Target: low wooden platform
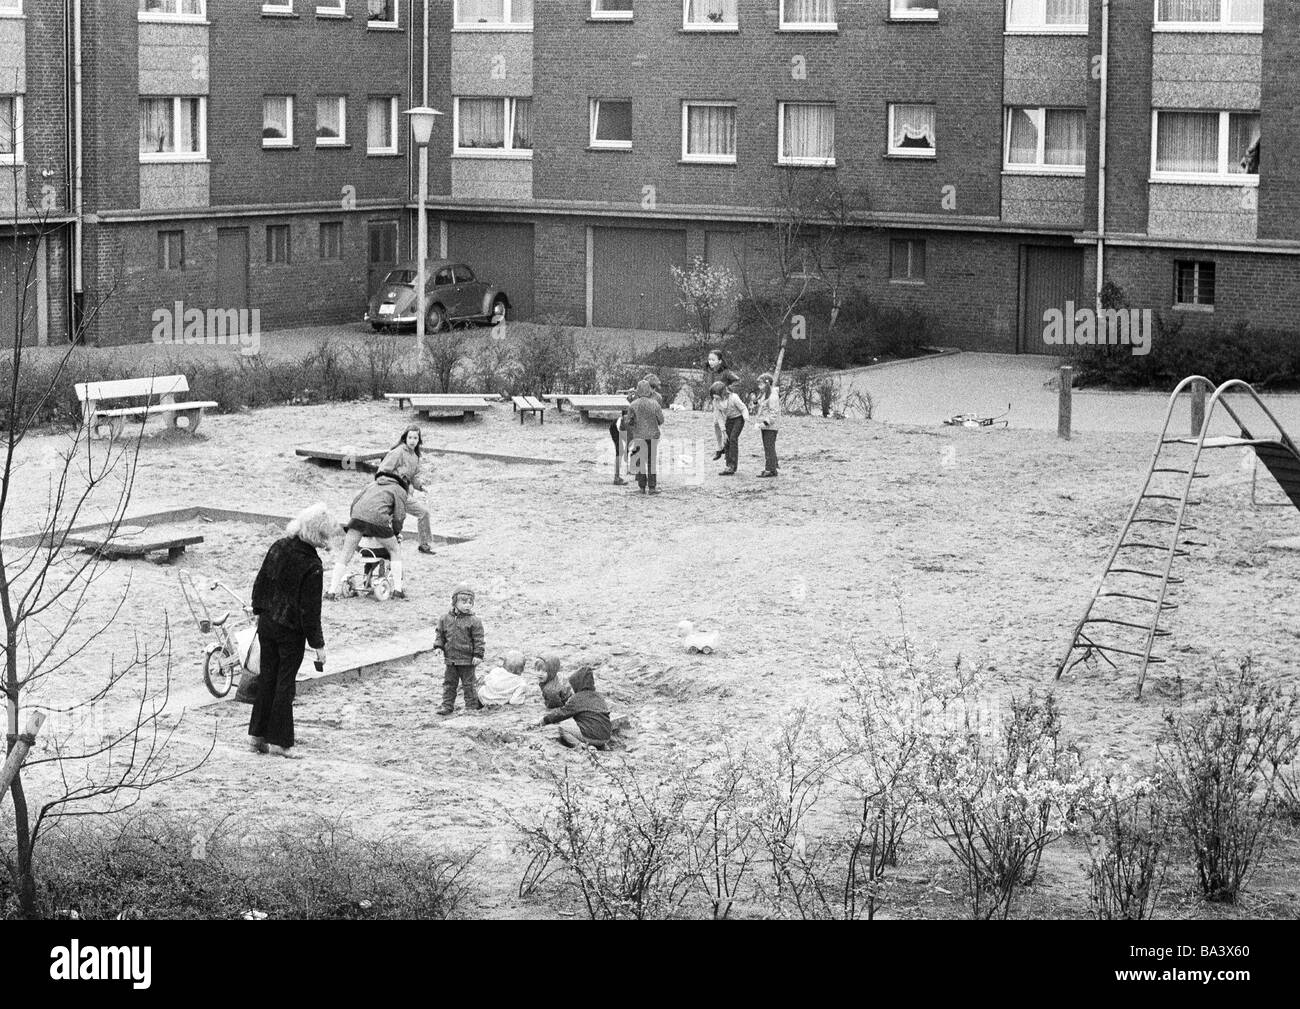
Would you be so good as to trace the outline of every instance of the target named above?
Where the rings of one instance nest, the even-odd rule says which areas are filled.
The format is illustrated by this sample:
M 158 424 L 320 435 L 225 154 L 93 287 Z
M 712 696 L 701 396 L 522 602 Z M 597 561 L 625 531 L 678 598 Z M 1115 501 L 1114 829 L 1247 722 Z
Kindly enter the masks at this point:
M 110 539 L 105 539 L 84 535 L 70 535 L 65 539 L 67 544 L 81 548 L 83 552 L 97 554 L 111 561 L 126 558 L 137 558 L 166 551 L 168 563 L 180 557 L 188 546 L 204 542 L 204 536 L 196 535 L 155 540 L 137 539 L 130 536 L 123 536 L 119 529 L 119 535 Z
M 411 406 L 419 416 L 430 420 L 436 417 L 459 416 L 463 419 L 471 419 L 479 412 L 490 408 L 488 403 L 483 397 L 463 396 L 424 395 L 416 394 L 409 397 Z
M 307 446 L 295 449 L 295 454 L 314 462 L 324 465 L 334 465 L 349 469 L 354 469 L 371 472 L 376 471 L 378 463 L 387 455 L 387 450 L 366 450 L 347 453 L 336 447 L 330 448 L 315 446 Z

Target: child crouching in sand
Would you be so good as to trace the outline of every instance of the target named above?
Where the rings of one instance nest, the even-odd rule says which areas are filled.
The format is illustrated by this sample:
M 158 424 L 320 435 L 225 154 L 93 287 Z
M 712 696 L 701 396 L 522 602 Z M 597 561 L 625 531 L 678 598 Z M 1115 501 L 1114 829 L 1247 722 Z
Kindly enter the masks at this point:
M 600 750 L 606 749 L 612 734 L 612 724 L 609 714 L 610 708 L 603 696 L 596 692 L 593 667 L 584 664 L 568 678 L 573 691 L 567 702 L 543 716 L 541 725 L 557 725 L 559 740 L 567 747 L 591 746 Z
M 535 664 L 538 683 L 546 709 L 561 708 L 573 694 L 569 684 L 559 677 L 560 665 L 559 656 L 554 653 L 547 653 L 539 658 Z
M 500 658 L 497 665 L 478 681 L 478 698 L 484 704 L 490 707 L 522 704 L 527 699 L 528 687 L 523 675 L 525 664 L 525 656 L 520 652 L 513 649 Z

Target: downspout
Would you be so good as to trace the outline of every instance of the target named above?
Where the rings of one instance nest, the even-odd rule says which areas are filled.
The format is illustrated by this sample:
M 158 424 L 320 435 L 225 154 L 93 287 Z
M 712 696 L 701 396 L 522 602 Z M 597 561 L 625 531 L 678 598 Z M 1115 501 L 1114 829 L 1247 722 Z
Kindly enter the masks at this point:
M 422 51 L 423 71 L 422 106 L 429 107 L 429 55 L 430 23 L 429 0 L 424 0 L 423 11 L 423 44 Z
M 82 317 L 84 310 L 84 219 L 83 175 L 84 167 L 83 144 L 82 21 L 82 0 L 72 0 L 73 20 L 73 109 L 71 126 L 74 138 L 73 205 L 73 312 L 71 320 L 73 342 L 77 342 L 81 335 Z
M 1096 308 L 1099 314 L 1102 309 L 1101 300 L 1104 278 L 1105 239 L 1106 227 L 1107 131 L 1108 80 L 1108 52 L 1110 0 L 1101 0 L 1101 42 L 1098 144 L 1099 148 L 1098 167 L 1097 241 L 1096 252 Z

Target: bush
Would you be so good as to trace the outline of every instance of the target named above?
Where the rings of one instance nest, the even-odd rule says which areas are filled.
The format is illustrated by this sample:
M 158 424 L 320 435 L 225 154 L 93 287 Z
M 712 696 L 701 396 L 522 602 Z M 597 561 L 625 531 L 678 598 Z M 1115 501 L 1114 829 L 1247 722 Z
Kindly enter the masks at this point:
M 1169 846 L 1170 830 L 1169 813 L 1160 797 L 1158 784 L 1149 779 L 1134 779 L 1121 769 L 1100 775 L 1088 800 L 1090 829 L 1085 835 L 1090 857 L 1088 874 L 1093 915 L 1102 920 L 1150 920 L 1153 916 L 1160 889 L 1170 858 Z
M 1183 832 L 1193 851 L 1200 887 L 1207 900 L 1234 903 L 1269 838 L 1270 817 L 1278 798 L 1275 769 L 1294 760 L 1300 743 L 1300 694 L 1265 684 L 1248 656 L 1233 677 L 1217 677 L 1207 703 L 1188 712 L 1165 712 L 1165 731 L 1158 746 L 1169 801 L 1178 812 Z

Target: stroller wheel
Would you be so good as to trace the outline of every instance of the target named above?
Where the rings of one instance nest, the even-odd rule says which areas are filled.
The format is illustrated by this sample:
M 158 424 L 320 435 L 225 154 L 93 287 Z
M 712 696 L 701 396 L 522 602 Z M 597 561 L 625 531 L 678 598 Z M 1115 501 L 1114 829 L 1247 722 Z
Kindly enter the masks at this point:
M 386 601 L 391 598 L 392 592 L 392 585 L 388 578 L 377 578 L 372 581 L 373 591 L 375 598 L 381 601 Z

